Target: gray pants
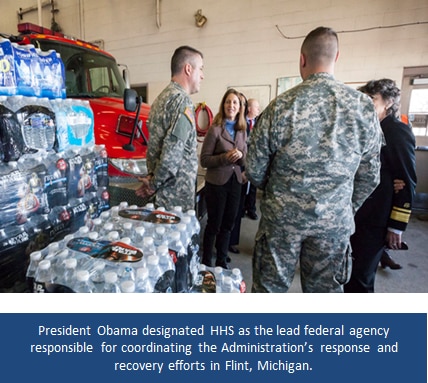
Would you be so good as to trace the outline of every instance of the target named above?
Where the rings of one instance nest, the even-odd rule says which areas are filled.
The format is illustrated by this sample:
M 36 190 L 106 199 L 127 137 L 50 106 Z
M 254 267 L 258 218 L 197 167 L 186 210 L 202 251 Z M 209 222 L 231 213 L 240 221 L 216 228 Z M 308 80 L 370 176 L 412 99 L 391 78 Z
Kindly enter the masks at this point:
M 352 264 L 349 237 L 342 238 L 334 237 L 321 237 L 303 236 L 299 234 L 286 234 L 282 233 L 281 237 L 268 238 L 266 234 L 259 236 L 256 241 L 253 257 L 253 278 L 252 293 L 283 293 L 287 292 L 292 283 L 298 261 L 300 261 L 301 284 L 303 292 L 307 293 L 311 292 L 318 293 L 343 292 L 343 286 L 350 279 Z

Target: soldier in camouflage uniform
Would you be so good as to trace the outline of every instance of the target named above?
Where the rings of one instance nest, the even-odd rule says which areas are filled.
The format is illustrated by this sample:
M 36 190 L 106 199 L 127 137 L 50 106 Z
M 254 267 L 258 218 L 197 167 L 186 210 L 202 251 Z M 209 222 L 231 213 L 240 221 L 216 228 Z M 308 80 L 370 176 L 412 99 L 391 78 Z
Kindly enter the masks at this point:
M 261 205 L 262 216 L 256 238 L 253 259 L 253 292 L 287 292 L 293 280 L 298 261 L 300 261 L 301 281 L 303 292 L 343 292 L 343 286 L 349 279 L 351 270 L 350 237 L 354 230 L 354 214 L 378 184 L 380 167 L 379 156 L 383 137 L 372 101 L 366 96 L 334 79 L 334 66 L 338 56 L 338 35 L 329 28 L 319 27 L 310 33 L 303 42 L 300 58 L 300 70 L 303 82 L 292 89 L 280 95 L 264 110 L 250 136 L 246 170 L 250 181 L 263 190 Z
M 198 165 L 196 131 L 194 107 L 189 95 L 198 92 L 203 78 L 203 54 L 193 48 L 187 46 L 183 46 L 176 49 L 171 61 L 171 82 L 156 99 L 152 105 L 149 117 L 149 140 L 147 154 L 147 162 L 148 176 L 138 178 L 142 183 L 141 187 L 136 191 L 137 195 L 144 198 L 154 196 L 156 206 L 162 206 L 171 211 L 174 206 L 182 206 L 183 211 L 195 208 L 195 202 L 196 182 Z

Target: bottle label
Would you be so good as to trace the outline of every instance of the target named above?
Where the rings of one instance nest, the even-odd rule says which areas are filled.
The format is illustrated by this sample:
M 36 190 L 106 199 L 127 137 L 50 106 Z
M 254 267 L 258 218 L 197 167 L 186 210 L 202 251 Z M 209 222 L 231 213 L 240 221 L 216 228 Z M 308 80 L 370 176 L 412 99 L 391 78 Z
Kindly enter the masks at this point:
M 77 237 L 79 238 L 74 238 L 67 243 L 67 247 L 74 251 L 80 252 L 95 258 L 100 258 L 108 261 L 121 262 L 138 262 L 143 258 L 143 253 L 138 249 L 130 245 L 120 242 L 113 242 L 102 240 L 92 240 L 87 237 Z
M 68 202 L 68 190 L 69 168 L 67 162 L 63 157 L 55 161 L 48 159 L 48 172 L 44 178 L 44 187 L 47 198 L 48 204 L 50 208 L 61 205 L 66 205 Z
M 138 208 L 134 209 L 121 209 L 119 212 L 119 216 L 129 219 L 140 221 L 144 221 L 157 224 L 178 224 L 180 221 L 180 217 L 174 214 L 162 211 L 157 211 L 159 210 L 152 211 L 148 209 L 144 208 Z
M 158 224 L 176 224 L 180 223 L 180 217 L 174 214 L 155 210 L 150 213 L 149 216 L 146 217 L 145 221 Z
M 40 282 L 34 281 L 33 286 L 33 293 L 74 293 L 74 291 L 70 288 L 66 286 L 60 284 L 54 283 L 50 283 Z
M 216 293 L 216 281 L 215 277 L 213 273 L 209 271 L 200 271 L 195 279 L 194 283 L 191 288 L 190 291 L 192 293 Z
M 124 218 L 130 219 L 138 221 L 144 221 L 146 217 L 150 215 L 151 211 L 145 208 L 138 208 L 134 209 L 120 209 L 118 215 Z

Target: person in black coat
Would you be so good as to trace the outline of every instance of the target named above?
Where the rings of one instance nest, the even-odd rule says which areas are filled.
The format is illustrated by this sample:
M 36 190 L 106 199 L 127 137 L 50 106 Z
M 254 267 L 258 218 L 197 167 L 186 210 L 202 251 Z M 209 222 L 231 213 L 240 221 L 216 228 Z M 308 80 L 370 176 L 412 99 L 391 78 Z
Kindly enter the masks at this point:
M 410 127 L 399 120 L 396 116 L 399 107 L 400 97 L 400 91 L 393 80 L 387 79 L 375 80 L 358 89 L 370 96 L 373 100 L 380 120 L 386 143 L 381 150 L 381 180 L 378 186 L 357 212 L 355 216 L 355 232 L 351 237 L 353 263 L 350 281 L 345 286 L 344 291 L 352 293 L 374 292 L 375 274 L 385 248 L 396 250 L 402 248 L 402 235 L 406 228 L 410 218 L 416 183 L 415 154 L 415 138 Z M 404 187 L 400 190 L 394 191 L 394 180 L 402 180 Z

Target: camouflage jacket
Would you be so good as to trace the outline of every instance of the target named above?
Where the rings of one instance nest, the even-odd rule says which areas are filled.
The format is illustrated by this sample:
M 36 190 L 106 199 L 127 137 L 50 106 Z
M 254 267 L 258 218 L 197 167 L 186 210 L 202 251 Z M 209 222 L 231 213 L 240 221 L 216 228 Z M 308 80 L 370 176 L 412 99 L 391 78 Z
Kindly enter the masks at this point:
M 149 140 L 147 154 L 147 164 L 148 172 L 153 174 L 152 186 L 156 191 L 155 198 L 156 204 L 170 210 L 175 206 L 182 206 L 183 211 L 195 208 L 195 201 L 196 181 L 198 165 L 196 132 L 194 112 L 194 106 L 189 96 L 180 85 L 174 82 L 170 83 L 157 98 L 152 105 L 149 117 Z
M 354 230 L 354 213 L 379 183 L 380 151 L 383 141 L 383 137 L 373 103 L 367 96 L 335 80 L 331 74 L 320 73 L 309 76 L 305 81 L 274 99 L 263 112 L 250 136 L 247 158 L 247 177 L 258 187 L 263 189 L 261 208 L 264 228 L 258 231 L 276 230 L 278 226 L 289 232 L 317 234 L 334 233 L 349 236 Z

